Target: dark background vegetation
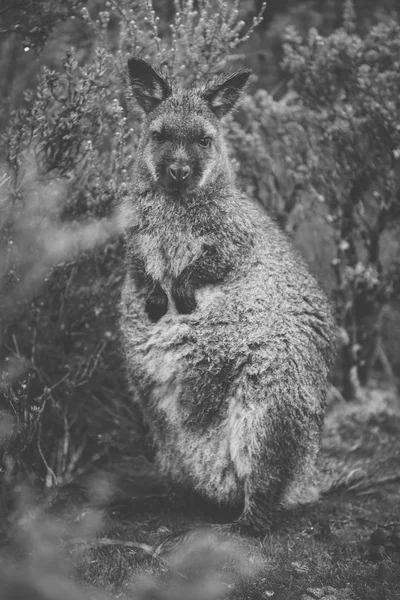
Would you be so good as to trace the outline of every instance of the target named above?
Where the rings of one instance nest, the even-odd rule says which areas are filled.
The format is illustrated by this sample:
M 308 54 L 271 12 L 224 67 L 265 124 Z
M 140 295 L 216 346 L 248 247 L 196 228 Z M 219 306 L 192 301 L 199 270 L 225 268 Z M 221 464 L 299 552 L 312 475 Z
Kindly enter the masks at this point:
M 0 0 L 0 300 L 1 337 L 0 356 L 0 440 L 2 455 L 0 506 L 5 538 L 16 503 L 15 487 L 28 481 L 34 490 L 51 493 L 93 481 L 96 473 L 104 473 L 113 495 L 118 496 L 118 478 L 146 477 L 151 471 L 151 446 L 139 415 L 129 399 L 118 337 L 118 302 L 123 273 L 123 248 L 115 217 L 116 206 L 131 184 L 130 172 L 139 135 L 141 114 L 131 100 L 125 74 L 127 57 L 135 53 L 186 84 L 219 71 L 251 66 L 253 78 L 240 111 L 226 122 L 226 133 L 242 187 L 276 217 L 307 261 L 334 303 L 338 326 L 338 362 L 332 374 L 331 397 L 355 403 L 367 388 L 396 383 L 400 374 L 400 275 L 399 252 L 400 200 L 400 4 L 394 0 L 344 2 L 340 0 L 270 0 L 265 9 L 259 0 L 226 1 L 142 0 Z

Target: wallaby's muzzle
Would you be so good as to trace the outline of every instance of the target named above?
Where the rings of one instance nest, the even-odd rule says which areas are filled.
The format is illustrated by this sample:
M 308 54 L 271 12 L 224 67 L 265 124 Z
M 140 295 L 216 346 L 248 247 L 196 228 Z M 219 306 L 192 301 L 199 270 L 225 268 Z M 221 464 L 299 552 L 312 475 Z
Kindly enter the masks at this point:
M 190 188 L 193 182 L 192 171 L 191 167 L 188 164 L 175 162 L 167 167 L 166 171 L 167 185 L 170 189 L 181 190 Z
M 189 166 L 187 165 L 178 165 L 174 164 L 169 167 L 168 172 L 170 176 L 173 180 L 177 182 L 181 182 L 188 178 L 190 174 L 191 170 Z

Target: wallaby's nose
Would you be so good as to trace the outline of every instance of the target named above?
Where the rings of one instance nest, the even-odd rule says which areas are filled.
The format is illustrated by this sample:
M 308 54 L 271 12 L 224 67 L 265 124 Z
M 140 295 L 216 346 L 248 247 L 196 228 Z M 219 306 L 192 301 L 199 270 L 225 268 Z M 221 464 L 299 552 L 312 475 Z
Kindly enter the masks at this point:
M 180 182 L 186 179 L 189 176 L 191 168 L 187 165 L 182 166 L 173 164 L 169 168 L 169 173 L 170 175 L 175 181 Z

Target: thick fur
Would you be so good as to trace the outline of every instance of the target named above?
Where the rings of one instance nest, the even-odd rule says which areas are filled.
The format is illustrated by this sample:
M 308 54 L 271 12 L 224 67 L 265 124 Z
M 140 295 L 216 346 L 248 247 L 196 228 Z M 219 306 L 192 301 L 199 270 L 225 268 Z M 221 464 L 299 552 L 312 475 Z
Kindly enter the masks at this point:
M 230 528 L 264 534 L 272 523 L 277 507 L 312 488 L 313 470 L 320 443 L 328 374 L 333 354 L 334 326 L 328 301 L 298 255 L 268 215 L 238 189 L 228 159 L 219 119 L 236 105 L 248 75 L 245 71 L 199 88 L 181 90 L 164 81 L 145 62 L 134 59 L 129 64 L 133 93 L 147 113 L 129 196 L 121 207 L 120 220 L 126 232 L 127 272 L 121 303 L 121 331 L 128 372 L 135 400 L 139 402 L 154 437 L 159 468 L 173 480 L 191 488 L 219 504 L 242 507 L 242 514 Z M 190 183 L 176 187 L 167 170 L 170 164 L 190 165 Z M 210 148 L 200 146 L 208 136 L 212 140 Z

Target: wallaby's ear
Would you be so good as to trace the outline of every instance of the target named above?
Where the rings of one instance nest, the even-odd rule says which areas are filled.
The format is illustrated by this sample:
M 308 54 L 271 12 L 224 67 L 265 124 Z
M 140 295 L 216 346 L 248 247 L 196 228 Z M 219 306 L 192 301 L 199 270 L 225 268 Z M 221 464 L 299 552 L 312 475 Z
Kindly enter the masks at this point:
M 148 113 L 155 109 L 165 98 L 171 94 L 171 88 L 167 81 L 160 76 L 146 61 L 132 57 L 128 62 L 128 69 L 133 93 L 136 99 L 143 110 Z
M 213 113 L 219 118 L 230 112 L 237 104 L 247 84 L 251 71 L 244 69 L 226 78 L 208 86 L 204 92 L 203 97 L 209 105 Z

